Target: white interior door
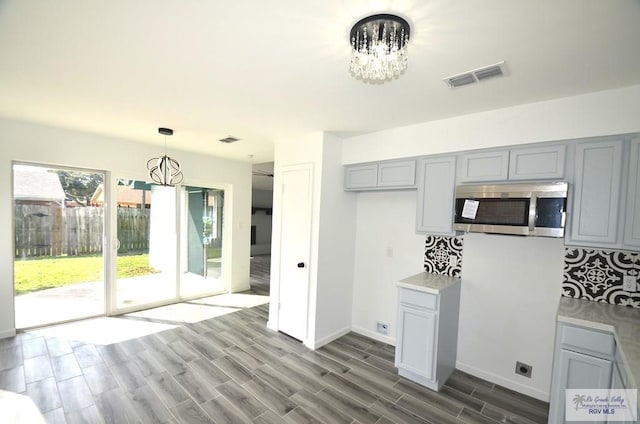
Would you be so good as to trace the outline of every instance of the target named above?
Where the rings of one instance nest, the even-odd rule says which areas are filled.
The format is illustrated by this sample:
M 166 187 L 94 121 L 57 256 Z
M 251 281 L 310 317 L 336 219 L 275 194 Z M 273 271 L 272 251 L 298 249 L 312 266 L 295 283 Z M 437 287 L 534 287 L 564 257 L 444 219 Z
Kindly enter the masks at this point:
M 309 279 L 310 275 L 309 268 L 311 237 L 311 199 L 312 169 L 310 165 L 283 167 L 282 178 L 281 215 L 280 236 L 280 270 L 278 326 L 279 330 L 297 339 L 304 341 L 307 335 Z

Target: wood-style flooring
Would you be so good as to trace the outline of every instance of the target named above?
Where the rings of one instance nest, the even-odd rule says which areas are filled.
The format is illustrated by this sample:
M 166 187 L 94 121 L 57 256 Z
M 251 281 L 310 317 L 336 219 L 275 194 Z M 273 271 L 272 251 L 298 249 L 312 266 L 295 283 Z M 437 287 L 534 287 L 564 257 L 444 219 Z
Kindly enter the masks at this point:
M 452 376 L 441 392 L 433 392 L 398 376 L 393 364 L 394 347 L 354 333 L 348 334 L 316 351 L 311 351 L 295 340 L 266 328 L 268 305 L 261 305 L 195 323 L 181 323 L 176 328 L 110 345 L 98 345 L 77 340 L 44 337 L 26 333 L 0 341 L 0 400 L 11 391 L 32 400 L 48 423 L 245 423 L 268 424 L 339 423 L 354 424 L 379 423 L 547 423 L 547 404 L 457 371 Z M 30 418 L 14 421 L 5 407 L 0 412 L 0 422 L 37 422 Z M 268 279 L 255 289 L 262 293 L 268 285 Z

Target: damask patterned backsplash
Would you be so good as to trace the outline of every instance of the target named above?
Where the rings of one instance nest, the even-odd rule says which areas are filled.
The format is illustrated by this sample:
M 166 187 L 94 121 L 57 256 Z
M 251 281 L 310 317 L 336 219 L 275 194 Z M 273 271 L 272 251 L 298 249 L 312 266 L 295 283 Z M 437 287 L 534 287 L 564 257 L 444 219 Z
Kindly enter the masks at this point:
M 425 245 L 424 266 L 425 273 L 427 272 L 455 277 L 460 277 L 462 268 L 463 237 L 455 237 L 427 236 Z M 455 260 L 450 259 L 453 256 Z
M 638 308 L 640 308 L 640 292 L 628 292 L 623 290 L 623 275 L 633 275 L 637 278 L 640 272 L 640 252 L 608 250 L 601 250 L 584 248 L 566 247 L 565 252 L 564 271 L 562 289 L 563 296 Z

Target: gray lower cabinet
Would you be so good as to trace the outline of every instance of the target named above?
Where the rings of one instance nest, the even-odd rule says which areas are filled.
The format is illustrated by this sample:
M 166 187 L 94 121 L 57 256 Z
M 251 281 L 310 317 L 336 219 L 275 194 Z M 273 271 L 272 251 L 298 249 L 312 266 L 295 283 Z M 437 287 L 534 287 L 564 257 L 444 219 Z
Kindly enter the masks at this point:
M 456 356 L 458 316 L 460 289 L 460 284 L 456 284 L 437 294 L 399 287 L 398 324 L 395 364 L 400 375 L 433 390 L 439 390 L 454 369 Z
M 615 342 L 613 334 L 558 322 L 554 360 L 549 417 L 548 424 L 555 424 L 565 423 L 565 389 L 610 389 L 612 385 L 612 377 L 615 360 Z M 589 421 L 605 423 L 607 421 L 603 421 Z
M 401 332 L 399 335 L 402 347 L 397 358 L 398 363 L 397 365 L 401 370 L 401 374 L 406 371 L 429 381 L 433 380 L 434 373 L 435 343 L 435 338 L 437 331 L 437 313 L 424 309 L 400 304 L 399 309 L 399 319 Z
M 614 364 L 613 369 L 611 385 L 612 390 L 613 389 L 625 389 L 625 385 L 622 378 L 619 366 L 616 364 Z
M 426 158 L 418 161 L 418 167 L 416 225 L 416 233 L 447 235 L 454 235 L 453 224 L 453 214 L 455 189 L 456 157 L 451 155 L 444 157 Z

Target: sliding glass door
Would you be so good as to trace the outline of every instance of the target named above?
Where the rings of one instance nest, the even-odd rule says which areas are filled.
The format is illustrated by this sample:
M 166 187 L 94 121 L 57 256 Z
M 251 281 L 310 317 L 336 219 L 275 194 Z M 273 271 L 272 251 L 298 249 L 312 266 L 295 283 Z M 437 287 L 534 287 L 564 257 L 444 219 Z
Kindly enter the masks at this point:
M 222 271 L 224 190 L 191 186 L 167 187 L 136 180 L 116 179 L 110 186 L 112 193 L 105 186 L 105 172 L 24 164 L 14 164 L 13 169 L 15 254 L 14 258 L 15 282 L 16 327 L 22 329 L 94 316 L 131 311 L 193 298 L 226 292 Z M 112 254 L 105 255 L 105 209 L 111 202 L 109 226 Z M 105 263 L 109 263 L 111 272 L 105 274 Z M 111 275 L 107 291 L 105 275 Z
M 134 180 L 118 180 L 115 187 L 116 193 L 117 214 L 116 223 L 117 228 L 116 299 L 115 306 L 117 310 L 137 308 L 143 305 L 160 304 L 175 299 L 177 295 L 176 282 L 176 189 Z
M 115 186 L 117 209 L 117 250 L 115 311 L 140 309 L 145 306 L 170 303 L 185 298 L 192 298 L 224 292 L 226 288 L 222 276 L 222 234 L 224 190 L 188 186 L 178 187 L 166 187 L 135 180 L 118 180 Z M 181 212 L 177 216 L 178 205 Z
M 105 310 L 104 255 L 103 246 L 105 222 L 104 203 L 97 200 L 96 194 L 102 190 L 105 177 L 104 172 L 40 165 L 15 163 L 13 167 L 13 184 L 14 275 L 16 328 L 22 329 L 104 314 Z

